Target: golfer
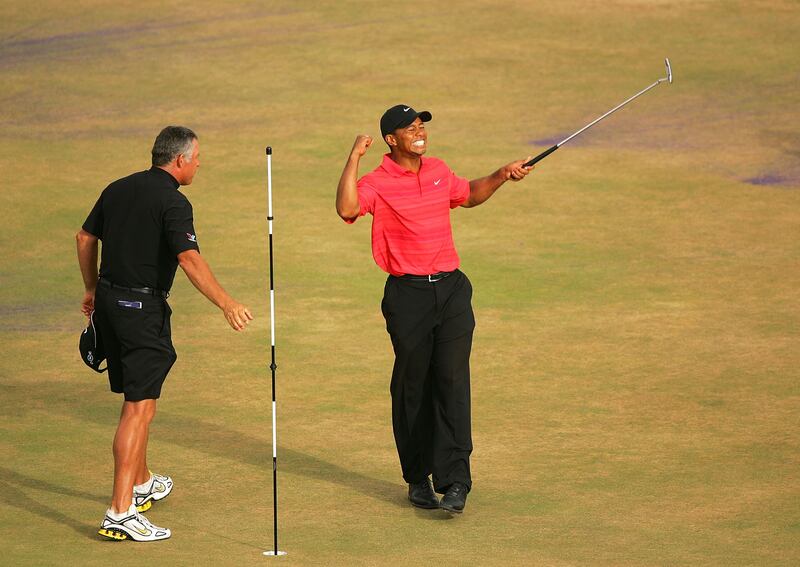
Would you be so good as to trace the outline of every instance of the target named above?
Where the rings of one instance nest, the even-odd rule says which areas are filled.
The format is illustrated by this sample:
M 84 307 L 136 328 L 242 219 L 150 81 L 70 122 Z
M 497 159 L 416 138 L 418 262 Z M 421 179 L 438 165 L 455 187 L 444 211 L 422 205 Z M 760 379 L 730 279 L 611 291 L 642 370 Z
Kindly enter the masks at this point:
M 470 181 L 454 174 L 442 160 L 424 156 L 429 141 L 424 123 L 431 120 L 431 112 L 418 112 L 406 105 L 396 105 L 385 112 L 380 121 L 381 135 L 390 149 L 376 169 L 357 180 L 359 161 L 373 142 L 369 135 L 358 135 L 339 181 L 336 202 L 338 215 L 349 224 L 367 213 L 373 214 L 372 250 L 375 263 L 389 275 L 385 285 L 382 309 L 395 354 L 391 383 L 393 431 L 404 480 L 409 484 L 408 497 L 413 506 L 430 509 L 441 508 L 454 513 L 462 513 L 471 484 L 469 457 L 472 452 L 469 359 L 475 322 L 471 305 L 472 287 L 465 274 L 461 272 L 452 236 L 449 209 L 481 205 L 507 180 L 520 181 L 530 172 L 522 160 L 511 162 L 488 176 Z M 444 495 L 440 502 L 435 492 Z
M 111 391 L 124 395 L 120 419 L 113 444 L 114 480 L 112 501 L 99 530 L 100 535 L 115 540 L 153 541 L 170 538 L 171 530 L 153 525 L 142 513 L 171 492 L 173 484 L 171 477 L 150 473 L 146 457 L 149 429 L 164 380 L 177 357 L 171 340 L 170 308 L 166 300 L 179 264 L 196 288 L 221 309 L 230 326 L 237 331 L 242 331 L 253 317 L 246 307 L 232 299 L 217 282 L 208 265 L 199 253 L 191 204 L 177 187 L 191 184 L 200 164 L 198 138 L 189 128 L 170 126 L 159 132 L 152 150 L 152 168 L 112 182 L 102 193 L 77 236 L 77 253 L 85 288 L 81 311 L 88 316 L 94 311 L 95 324 L 105 345 Z M 98 240 L 103 242 L 99 273 L 97 266 Z

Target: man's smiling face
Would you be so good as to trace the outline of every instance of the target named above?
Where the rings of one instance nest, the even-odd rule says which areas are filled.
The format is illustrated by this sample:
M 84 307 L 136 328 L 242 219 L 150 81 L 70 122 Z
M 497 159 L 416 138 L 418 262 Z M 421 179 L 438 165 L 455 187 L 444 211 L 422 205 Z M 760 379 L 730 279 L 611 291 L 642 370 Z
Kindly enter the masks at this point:
M 387 143 L 401 153 L 421 156 L 427 151 L 427 134 L 424 123 L 418 116 L 411 124 L 405 127 L 397 129 L 391 134 L 387 135 Z M 392 141 L 396 142 L 393 145 Z

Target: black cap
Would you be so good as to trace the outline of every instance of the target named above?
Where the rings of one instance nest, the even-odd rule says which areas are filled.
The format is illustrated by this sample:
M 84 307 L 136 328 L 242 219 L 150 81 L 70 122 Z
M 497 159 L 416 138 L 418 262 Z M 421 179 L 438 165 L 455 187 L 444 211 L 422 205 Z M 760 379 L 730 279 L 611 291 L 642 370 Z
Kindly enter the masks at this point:
M 424 122 L 430 121 L 432 117 L 431 113 L 427 111 L 417 112 L 410 106 L 399 104 L 388 109 L 383 115 L 380 121 L 380 125 L 382 138 L 399 128 L 403 128 L 409 125 L 418 117 Z
M 99 369 L 100 365 L 106 357 L 105 351 L 102 339 L 94 323 L 93 317 L 94 311 L 90 315 L 89 323 L 86 329 L 82 331 L 79 341 L 79 349 L 82 359 L 87 366 L 98 372 L 104 372 L 107 368 Z

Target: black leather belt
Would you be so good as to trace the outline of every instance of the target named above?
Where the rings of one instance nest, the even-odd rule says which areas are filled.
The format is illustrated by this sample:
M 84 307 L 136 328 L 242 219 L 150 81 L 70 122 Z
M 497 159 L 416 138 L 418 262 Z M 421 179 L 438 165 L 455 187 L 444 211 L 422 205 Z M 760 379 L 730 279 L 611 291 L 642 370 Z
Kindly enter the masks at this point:
M 148 287 L 136 288 L 128 287 L 115 284 L 106 279 L 100 278 L 98 283 L 103 287 L 142 294 L 144 294 L 161 297 L 165 299 L 169 297 L 169 292 Z
M 435 274 L 423 275 L 419 275 L 407 274 L 400 276 L 396 276 L 400 279 L 408 280 L 413 281 L 425 281 L 433 283 L 441 280 L 446 278 L 456 272 L 452 271 L 450 272 L 439 272 Z

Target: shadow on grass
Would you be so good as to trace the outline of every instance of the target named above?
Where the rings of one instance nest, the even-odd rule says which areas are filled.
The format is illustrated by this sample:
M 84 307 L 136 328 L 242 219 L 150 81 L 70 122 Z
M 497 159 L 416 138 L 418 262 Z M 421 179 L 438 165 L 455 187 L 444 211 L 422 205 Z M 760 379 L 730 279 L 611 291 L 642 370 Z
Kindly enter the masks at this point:
M 158 410 L 153 425 L 153 439 L 162 442 L 167 442 L 195 451 L 244 463 L 267 470 L 272 468 L 271 443 L 269 439 L 263 439 L 252 436 L 243 431 L 230 429 L 219 423 L 211 423 L 191 416 L 175 414 Z M 371 477 L 341 465 L 295 449 L 279 446 L 280 473 L 296 475 L 331 483 L 357 492 L 397 507 L 407 507 L 404 495 L 405 485 Z M 67 413 L 72 417 L 92 423 L 115 428 L 118 410 L 109 403 L 102 402 L 101 393 L 87 385 L 82 391 L 75 391 L 67 395 L 46 383 L 38 383 L 36 396 L 48 400 L 49 407 L 58 408 L 58 413 Z
M 59 494 L 101 502 L 105 503 L 105 499 L 96 495 L 73 490 L 68 488 L 25 476 L 4 467 L 0 467 L 0 500 L 5 506 L 18 508 L 26 512 L 35 514 L 45 519 L 55 523 L 69 526 L 81 536 L 94 541 L 99 539 L 96 533 L 98 526 L 82 523 L 64 514 L 55 508 L 43 504 L 26 495 L 20 488 L 31 488 Z
M 12 485 L 44 491 L 66 496 L 97 502 L 105 505 L 109 501 L 108 497 L 77 490 L 47 481 L 26 476 L 13 470 L 0 466 L 0 481 Z
M 429 510 L 416 508 L 413 508 L 416 517 L 421 520 L 436 521 L 444 521 L 453 520 L 455 516 L 444 510 L 440 509 Z
M 161 412 L 157 414 L 158 427 L 162 432 L 159 439 L 193 450 L 242 462 L 269 470 L 272 466 L 271 445 L 268 441 L 251 437 L 238 431 L 228 429 L 218 424 L 206 422 L 190 417 Z M 371 477 L 320 458 L 291 448 L 279 446 L 278 452 L 281 469 L 278 471 L 336 484 L 398 507 L 405 507 L 402 485 Z

